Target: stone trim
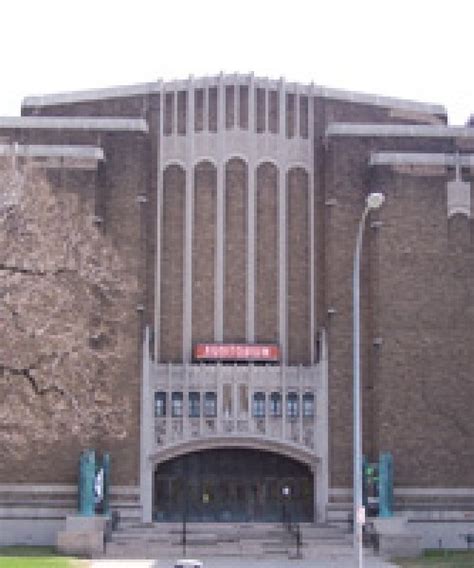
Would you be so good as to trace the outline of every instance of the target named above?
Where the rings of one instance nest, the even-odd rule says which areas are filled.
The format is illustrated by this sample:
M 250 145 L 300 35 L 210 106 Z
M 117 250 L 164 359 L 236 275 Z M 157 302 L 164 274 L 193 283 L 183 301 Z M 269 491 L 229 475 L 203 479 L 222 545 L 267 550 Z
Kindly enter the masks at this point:
M 474 497 L 474 487 L 466 488 L 422 488 L 412 487 L 398 488 L 394 487 L 394 494 L 401 496 L 416 496 L 418 495 L 439 497 L 440 496 L 458 496 L 463 497 L 465 496 Z
M 379 124 L 333 123 L 328 125 L 326 132 L 326 137 L 336 136 L 373 137 L 402 137 L 411 138 L 415 137 L 430 138 L 474 138 L 474 128 L 467 127 L 428 125 Z
M 0 493 L 31 494 L 52 494 L 77 493 L 77 486 L 73 484 L 30 484 L 24 483 L 14 484 L 4 483 L 0 485 Z M 110 489 L 111 494 L 120 495 L 139 495 L 139 486 L 132 486 L 112 485 Z
M 256 435 L 242 435 L 233 437 L 225 436 L 219 436 L 203 437 L 196 439 L 190 439 L 160 449 L 149 454 L 148 459 L 150 463 L 155 464 L 161 463 L 182 455 L 192 452 L 202 451 L 217 448 L 247 448 L 273 452 L 283 455 L 307 465 L 312 468 L 315 468 L 321 457 L 305 447 L 287 441 L 266 438 Z
M 431 488 L 409 487 L 394 487 L 394 494 L 397 496 L 414 496 L 437 497 L 449 496 L 450 497 L 474 497 L 474 487 L 464 488 L 449 488 L 435 487 Z M 337 487 L 329 488 L 329 495 L 332 497 L 352 497 L 352 488 Z
M 141 83 L 135 85 L 119 86 L 107 88 L 93 89 L 25 97 L 22 103 L 22 107 L 41 107 L 55 105 L 124 97 L 146 95 L 160 93 L 163 85 L 169 90 L 187 90 L 187 80 L 181 80 L 165 82 L 159 80 L 155 82 Z M 286 92 L 294 93 L 297 88 L 300 94 L 307 95 L 313 93 L 315 97 L 387 108 L 393 108 L 416 112 L 421 112 L 446 116 L 447 112 L 443 105 L 410 100 L 314 85 L 313 83 L 307 84 L 286 83 Z M 225 75 L 221 74 L 217 76 L 194 78 L 195 89 L 207 86 L 217 86 L 222 76 L 225 84 L 248 85 L 254 74 L 239 74 Z M 279 81 L 266 78 L 254 78 L 255 87 L 278 89 Z
M 395 165 L 411 165 L 415 166 L 419 165 L 428 166 L 450 166 L 454 167 L 458 165 L 462 167 L 474 167 L 474 154 L 458 154 L 436 153 L 423 153 L 401 152 L 372 152 L 368 163 L 372 166 Z
M 65 158 L 84 159 L 100 161 L 105 159 L 103 148 L 92 146 L 80 146 L 52 145 L 33 145 L 11 144 L 0 144 L 0 155 L 5 156 L 36 157 L 52 157 Z
M 0 129 L 33 129 L 56 130 L 75 130 L 98 131 L 117 131 L 148 132 L 148 124 L 144 119 L 130 118 L 100 118 L 78 117 L 36 117 L 0 117 Z

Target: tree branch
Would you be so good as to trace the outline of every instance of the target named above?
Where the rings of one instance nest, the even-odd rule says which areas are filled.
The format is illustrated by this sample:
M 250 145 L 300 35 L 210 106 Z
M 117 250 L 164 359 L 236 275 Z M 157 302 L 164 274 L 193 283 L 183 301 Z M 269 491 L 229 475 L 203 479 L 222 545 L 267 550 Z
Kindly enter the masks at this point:
M 13 375 L 25 377 L 27 379 L 35 393 L 40 396 L 43 396 L 51 392 L 55 392 L 61 395 L 65 394 L 64 390 L 56 385 L 40 388 L 35 378 L 31 373 L 34 367 L 16 368 L 0 364 L 0 372 L 4 373 L 6 371 Z

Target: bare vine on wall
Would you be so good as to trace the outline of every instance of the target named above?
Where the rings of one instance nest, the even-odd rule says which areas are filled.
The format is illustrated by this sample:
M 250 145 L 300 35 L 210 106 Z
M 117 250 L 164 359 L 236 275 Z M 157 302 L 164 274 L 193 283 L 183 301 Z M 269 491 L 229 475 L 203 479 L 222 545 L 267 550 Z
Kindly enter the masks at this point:
M 68 433 L 82 441 L 98 436 L 126 438 L 131 409 L 127 397 L 119 394 L 118 382 L 123 381 L 123 364 L 132 357 L 127 333 L 136 297 L 136 281 L 128 273 L 109 240 L 94 225 L 91 215 L 86 215 L 76 196 L 66 192 L 56 194 L 38 170 L 26 165 L 21 171 L 0 162 L 0 445 L 3 455 L 25 451 L 32 440 L 53 442 Z

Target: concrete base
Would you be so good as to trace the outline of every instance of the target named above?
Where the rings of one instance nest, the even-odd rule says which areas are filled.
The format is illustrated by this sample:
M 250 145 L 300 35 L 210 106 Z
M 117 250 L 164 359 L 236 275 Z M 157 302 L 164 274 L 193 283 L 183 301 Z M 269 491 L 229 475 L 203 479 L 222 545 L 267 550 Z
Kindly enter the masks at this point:
M 405 515 L 396 515 L 396 516 L 385 518 L 373 518 L 373 524 L 377 536 L 378 548 L 378 552 L 381 556 L 390 558 L 394 557 L 405 558 L 415 558 L 420 556 L 422 552 L 421 536 L 408 529 L 408 517 Z
M 37 546 L 55 546 L 58 532 L 62 529 L 64 522 L 63 520 L 47 518 L 17 518 L 12 517 L 4 519 L 0 519 L 0 546 L 14 546 L 18 545 Z
M 416 558 L 420 556 L 422 552 L 421 541 L 421 536 L 406 533 L 408 534 L 390 535 L 379 534 L 378 539 L 378 554 L 386 558 Z
M 90 557 L 102 556 L 104 552 L 104 539 L 109 522 L 109 517 L 89 517 L 74 515 L 66 518 L 66 529 L 57 533 L 57 551 L 63 554 Z
M 86 532 L 86 533 L 62 531 L 58 533 L 57 542 L 57 551 L 62 554 L 69 555 L 87 557 L 93 557 L 102 556 L 104 552 L 104 541 L 103 534 L 99 532 Z

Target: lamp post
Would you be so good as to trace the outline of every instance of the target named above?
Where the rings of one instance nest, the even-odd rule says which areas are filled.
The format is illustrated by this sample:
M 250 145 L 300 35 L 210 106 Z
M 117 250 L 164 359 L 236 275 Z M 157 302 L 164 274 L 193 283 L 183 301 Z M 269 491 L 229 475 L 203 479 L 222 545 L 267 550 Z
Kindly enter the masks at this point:
M 356 241 L 353 269 L 353 433 L 354 437 L 353 448 L 354 453 L 353 472 L 353 516 L 354 546 L 358 560 L 358 567 L 362 568 L 362 528 L 365 521 L 365 512 L 363 508 L 362 495 L 362 424 L 360 370 L 360 261 L 364 230 L 367 217 L 370 211 L 381 208 L 385 198 L 383 193 L 372 193 L 367 196 L 365 207 L 359 223 Z

